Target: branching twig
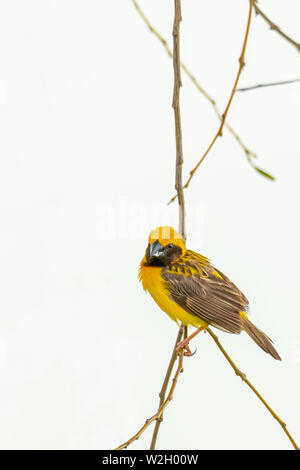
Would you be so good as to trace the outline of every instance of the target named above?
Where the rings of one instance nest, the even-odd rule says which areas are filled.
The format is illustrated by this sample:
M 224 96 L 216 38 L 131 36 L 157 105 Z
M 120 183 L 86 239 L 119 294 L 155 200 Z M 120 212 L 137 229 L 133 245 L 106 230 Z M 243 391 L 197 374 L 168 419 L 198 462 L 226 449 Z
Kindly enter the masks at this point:
M 222 135 L 222 131 L 225 124 L 226 117 L 234 95 L 244 63 L 245 52 L 249 31 L 251 19 L 252 6 L 254 6 L 255 0 L 250 0 L 250 5 L 247 26 L 241 54 L 239 60 L 239 68 L 231 94 L 223 115 L 220 114 L 221 124 L 215 137 L 206 152 L 193 170 L 189 179 L 183 187 L 182 182 L 182 167 L 183 163 L 182 140 L 181 118 L 180 113 L 180 87 L 182 87 L 180 69 L 181 67 L 190 77 L 196 85 L 199 90 L 207 97 L 218 114 L 219 112 L 213 99 L 203 91 L 198 83 L 186 68 L 180 61 L 180 38 L 181 4 L 181 0 L 174 0 L 175 13 L 174 17 L 173 34 L 173 55 L 166 42 L 153 28 L 138 6 L 136 1 L 132 0 L 135 6 L 149 28 L 158 38 L 162 42 L 168 53 L 173 58 L 174 80 L 173 100 L 172 104 L 174 112 L 175 124 L 176 148 L 176 171 L 175 186 L 177 194 L 172 200 L 178 197 L 179 207 L 179 229 L 185 241 L 186 238 L 185 227 L 185 216 L 184 193 L 183 189 L 187 187 L 193 175 L 211 148 L 218 137 Z M 162 387 L 159 395 L 160 399 L 159 408 L 157 412 L 149 419 L 147 419 L 145 423 L 135 435 L 115 450 L 120 450 L 126 448 L 140 437 L 152 422 L 156 421 L 156 425 L 154 431 L 151 443 L 150 449 L 155 449 L 158 432 L 165 408 L 172 399 L 179 375 L 184 370 L 182 369 L 184 351 L 182 350 L 179 355 L 178 366 L 172 382 L 170 390 L 166 399 L 165 397 L 168 385 L 177 356 L 176 347 L 181 338 L 184 330 L 184 337 L 187 338 L 187 327 L 181 325 Z M 234 369 L 236 374 L 242 378 L 258 397 L 267 408 L 274 418 L 278 421 L 295 448 L 298 449 L 297 445 L 286 428 L 286 424 L 279 418 L 246 377 L 246 375 L 239 370 L 220 343 L 216 335 L 208 328 L 208 331 L 227 360 Z M 261 170 L 254 166 L 250 157 L 251 152 L 244 148 L 237 134 L 229 127 L 231 132 L 243 147 L 250 162 L 257 170 L 264 174 L 263 170 Z M 266 172 L 264 176 L 271 177 Z
M 208 334 L 209 333 L 226 359 L 234 370 L 237 375 L 246 383 L 268 410 L 271 414 L 275 420 L 277 420 L 280 425 L 284 431 L 290 441 L 296 450 L 299 450 L 299 448 L 289 432 L 286 427 L 286 423 L 284 423 L 268 404 L 256 389 L 246 377 L 245 373 L 239 370 L 238 368 L 232 360 L 219 341 L 218 337 L 207 327 Z
M 269 25 L 271 29 L 277 32 L 277 33 L 291 44 L 296 47 L 296 48 L 300 53 L 300 44 L 285 33 L 275 24 L 271 21 L 269 17 L 258 7 L 255 0 L 253 6 L 255 10 L 256 14 L 260 15 Z
M 198 90 L 210 103 L 215 113 L 221 122 L 222 120 L 222 114 L 218 107 L 214 98 L 201 86 L 199 82 L 185 64 L 181 60 L 180 64 L 181 68 L 190 79 L 195 86 Z M 165 38 L 155 29 L 138 4 L 136 0 L 131 0 L 138 13 L 143 20 L 146 25 L 149 29 L 160 42 L 171 59 L 173 56 L 172 52 Z M 251 163 L 251 158 L 257 158 L 257 154 L 248 148 L 239 135 L 231 126 L 226 120 L 225 126 L 232 135 L 234 137 L 245 153 L 248 161 Z
M 205 152 L 199 161 L 194 168 L 190 171 L 190 175 L 184 186 L 184 189 L 188 187 L 192 178 L 199 167 L 215 143 L 218 137 L 222 136 L 222 133 L 226 118 L 236 90 L 237 86 L 242 70 L 245 65 L 245 52 L 247 44 L 250 26 L 252 14 L 252 7 L 254 3 L 254 0 L 250 0 L 250 4 L 249 8 L 247 24 L 243 42 L 242 49 L 239 59 L 239 66 L 238 70 L 232 90 L 227 104 L 223 114 L 222 115 L 221 123 L 218 130 L 210 144 Z M 173 202 L 177 196 L 176 194 L 170 201 L 169 203 Z
M 281 81 L 266 83 L 259 84 L 252 86 L 247 87 L 239 88 L 236 89 L 237 92 L 243 92 L 261 88 L 268 87 L 276 86 L 285 85 L 293 83 L 298 82 L 300 81 L 300 78 L 296 78 L 298 79 L 293 79 L 289 80 Z
M 175 390 L 179 375 L 183 370 L 182 366 L 183 362 L 183 355 L 184 351 L 182 350 L 179 356 L 178 365 L 176 372 L 172 381 L 172 384 L 169 393 L 167 397 L 161 405 L 158 410 L 151 418 L 147 419 L 145 423 L 135 435 L 133 436 L 123 444 L 117 447 L 115 450 L 120 450 L 125 449 L 131 444 L 138 439 L 149 426 L 152 422 L 156 420 L 160 420 L 164 411 L 164 410 L 173 397 L 174 391 Z M 183 327 L 181 327 L 181 335 L 182 331 Z

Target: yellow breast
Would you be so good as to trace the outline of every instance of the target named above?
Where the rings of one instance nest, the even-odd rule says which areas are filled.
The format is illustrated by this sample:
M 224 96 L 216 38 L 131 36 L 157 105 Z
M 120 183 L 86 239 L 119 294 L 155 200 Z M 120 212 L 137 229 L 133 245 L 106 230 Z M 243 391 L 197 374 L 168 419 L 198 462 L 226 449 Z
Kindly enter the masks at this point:
M 144 265 L 145 259 L 143 259 L 140 265 L 139 278 L 142 283 L 144 290 L 148 291 L 160 308 L 165 312 L 177 323 L 182 323 L 186 325 L 191 325 L 198 328 L 202 326 L 206 326 L 208 325 L 196 316 L 191 314 L 186 311 L 170 298 L 166 283 L 162 277 L 162 267 L 146 266 Z

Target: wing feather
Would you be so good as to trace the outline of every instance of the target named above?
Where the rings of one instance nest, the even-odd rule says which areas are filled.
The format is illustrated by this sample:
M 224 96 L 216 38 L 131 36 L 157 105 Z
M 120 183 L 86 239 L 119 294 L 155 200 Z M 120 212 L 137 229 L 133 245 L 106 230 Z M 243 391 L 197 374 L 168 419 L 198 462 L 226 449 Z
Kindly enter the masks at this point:
M 198 317 L 205 322 L 214 326 L 232 333 L 239 333 L 242 328 L 242 320 L 239 312 L 245 311 L 248 304 L 248 300 L 240 290 L 225 276 L 208 263 L 198 263 L 194 257 L 192 269 L 187 272 L 184 258 L 175 268 L 174 266 L 163 269 L 163 277 L 166 282 L 166 286 L 170 293 L 170 297 L 174 301 L 188 312 Z

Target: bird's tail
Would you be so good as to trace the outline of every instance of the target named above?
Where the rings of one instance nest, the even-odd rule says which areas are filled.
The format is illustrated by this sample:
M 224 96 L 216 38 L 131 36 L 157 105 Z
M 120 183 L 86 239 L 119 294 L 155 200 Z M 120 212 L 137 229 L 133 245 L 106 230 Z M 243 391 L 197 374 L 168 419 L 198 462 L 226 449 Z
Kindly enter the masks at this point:
M 268 336 L 259 329 L 246 317 L 246 316 L 242 318 L 243 324 L 243 328 L 246 332 L 255 342 L 258 346 L 277 360 L 281 360 L 281 358 L 272 344 L 273 342 Z

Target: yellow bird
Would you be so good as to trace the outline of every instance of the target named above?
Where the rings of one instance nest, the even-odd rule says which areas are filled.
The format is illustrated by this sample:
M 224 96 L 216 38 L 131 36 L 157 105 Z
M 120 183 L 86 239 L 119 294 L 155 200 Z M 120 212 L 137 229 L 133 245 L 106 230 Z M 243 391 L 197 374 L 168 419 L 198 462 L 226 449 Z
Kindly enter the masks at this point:
M 145 255 L 140 264 L 139 277 L 144 289 L 148 291 L 160 308 L 165 312 L 176 322 L 198 328 L 195 332 L 177 345 L 177 350 L 184 348 L 187 356 L 192 354 L 189 347 L 189 341 L 201 331 L 206 329 L 210 325 L 230 333 L 239 333 L 243 330 L 266 352 L 278 360 L 282 360 L 272 344 L 272 340 L 249 320 L 246 312 L 248 308 L 248 301 L 244 294 L 223 274 L 211 264 L 207 258 L 193 251 L 186 249 L 185 244 L 180 234 L 170 226 L 156 228 L 150 233 L 149 240 Z

